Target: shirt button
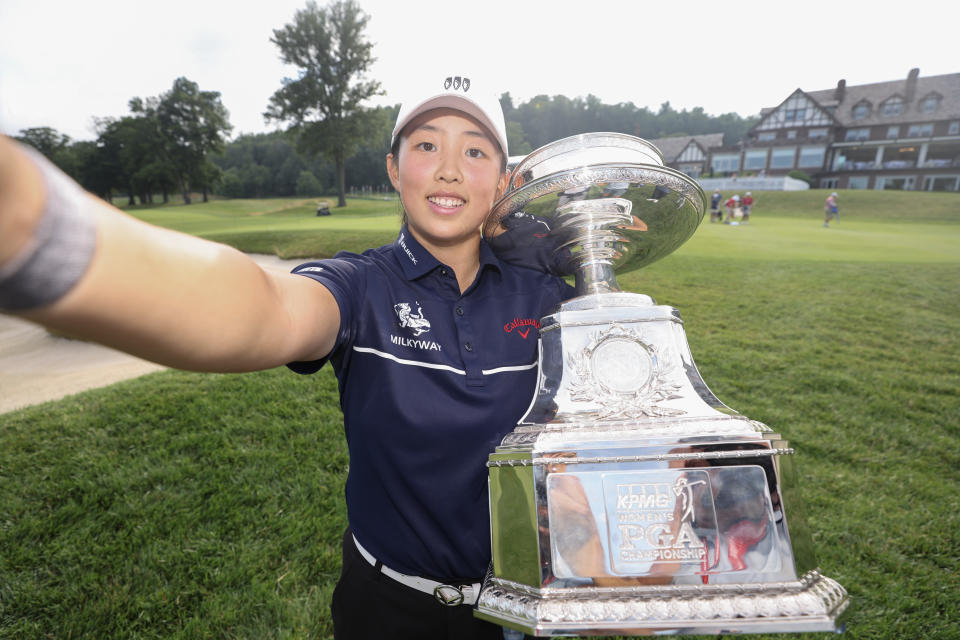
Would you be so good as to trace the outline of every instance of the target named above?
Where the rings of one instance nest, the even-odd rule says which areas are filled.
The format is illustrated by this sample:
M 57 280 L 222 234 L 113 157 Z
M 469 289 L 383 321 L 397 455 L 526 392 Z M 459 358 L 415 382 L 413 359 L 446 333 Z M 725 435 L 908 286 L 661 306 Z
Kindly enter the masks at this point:
M 456 309 L 456 314 L 459 316 L 463 316 L 464 314 L 464 310 L 462 306 L 458 306 Z
M 464 347 L 468 352 L 472 352 L 473 348 L 472 349 L 472 344 L 471 342 L 466 342 L 464 345 Z
M 447 276 L 448 274 L 447 269 L 443 268 L 445 269 L 441 269 L 441 275 L 443 276 Z

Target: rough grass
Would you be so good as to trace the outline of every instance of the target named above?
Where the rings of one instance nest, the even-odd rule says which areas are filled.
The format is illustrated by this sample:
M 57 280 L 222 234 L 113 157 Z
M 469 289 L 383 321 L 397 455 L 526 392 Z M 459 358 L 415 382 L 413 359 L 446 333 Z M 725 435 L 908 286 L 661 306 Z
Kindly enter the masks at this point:
M 847 638 L 959 638 L 956 602 L 960 595 L 960 357 L 960 250 L 960 199 L 956 195 L 841 192 L 841 224 L 823 230 L 819 194 L 761 194 L 750 226 L 704 225 L 681 251 L 645 269 L 619 277 L 622 286 L 681 309 L 696 363 L 713 391 L 731 407 L 778 430 L 794 445 L 807 515 L 822 570 L 847 588 L 853 600 Z M 0 417 L 0 638 L 324 638 L 332 635 L 327 609 L 339 566 L 339 542 L 345 523 L 342 489 L 347 460 L 335 381 L 328 369 L 304 378 L 281 369 L 253 374 L 220 376 L 167 371 Z M 358 209 L 358 215 L 334 212 L 330 219 L 315 219 L 309 210 L 232 217 L 303 223 L 305 228 L 229 230 L 205 220 L 206 233 L 244 243 L 260 242 L 305 251 L 335 231 L 342 248 L 356 251 L 394 237 L 395 212 Z M 880 196 L 907 196 L 920 212 L 909 219 L 892 213 L 899 205 Z M 368 230 L 344 228 L 364 221 L 372 225 Z M 393 216 L 392 229 L 378 228 Z

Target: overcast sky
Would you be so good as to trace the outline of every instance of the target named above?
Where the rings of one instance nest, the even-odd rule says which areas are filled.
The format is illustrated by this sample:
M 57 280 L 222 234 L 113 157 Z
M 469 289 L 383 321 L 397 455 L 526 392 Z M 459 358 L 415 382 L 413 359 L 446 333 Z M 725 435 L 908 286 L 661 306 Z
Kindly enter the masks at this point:
M 810 91 L 831 88 L 843 77 L 851 85 L 905 78 L 911 67 L 919 67 L 921 76 L 960 72 L 956 42 L 960 4 L 929 0 L 895 3 L 809 0 L 799 3 L 721 1 L 495 0 L 359 0 L 370 17 L 367 33 L 377 59 L 369 76 L 380 81 L 386 93 L 374 104 L 397 104 L 407 80 L 420 73 L 492 78 L 498 92 L 509 91 L 517 104 L 539 94 L 576 96 L 597 95 L 604 103 L 629 102 L 656 110 L 667 99 L 678 110 L 701 106 L 711 115 L 734 112 L 747 116 L 776 105 L 798 87 Z M 269 131 L 261 116 L 282 78 L 295 76 L 295 70 L 282 66 L 271 33 L 290 21 L 306 0 L 261 0 L 255 3 L 220 0 L 69 0 L 0 0 L 0 131 L 12 135 L 27 127 L 50 126 L 77 139 L 93 139 L 92 117 L 126 116 L 129 98 L 160 95 L 183 75 L 207 90 L 220 91 L 236 134 Z

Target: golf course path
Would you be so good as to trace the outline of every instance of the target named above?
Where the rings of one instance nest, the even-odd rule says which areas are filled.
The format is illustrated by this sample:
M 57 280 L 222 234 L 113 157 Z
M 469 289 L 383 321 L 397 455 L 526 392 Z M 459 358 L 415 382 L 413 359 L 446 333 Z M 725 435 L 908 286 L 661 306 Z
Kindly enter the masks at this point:
M 162 369 L 162 366 L 95 344 L 53 336 L 44 329 L 22 320 L 0 314 L 0 414 L 16 409 L 61 398 L 92 388 L 100 387 Z M 264 268 L 287 271 L 306 260 L 283 260 L 271 255 L 251 255 Z

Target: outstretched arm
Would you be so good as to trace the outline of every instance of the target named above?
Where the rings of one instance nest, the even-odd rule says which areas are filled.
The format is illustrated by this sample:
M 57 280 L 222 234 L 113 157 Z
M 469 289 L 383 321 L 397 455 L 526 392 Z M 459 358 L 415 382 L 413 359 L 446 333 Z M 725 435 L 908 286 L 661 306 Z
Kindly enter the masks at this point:
M 268 368 L 296 360 L 313 360 L 328 354 L 334 344 L 340 322 L 338 305 L 330 292 L 320 284 L 302 276 L 265 271 L 241 252 L 229 247 L 140 222 L 87 193 L 78 199 L 82 214 L 95 226 L 96 242 L 88 268 L 67 293 L 49 304 L 15 313 L 45 326 L 101 343 L 168 366 L 192 370 L 233 372 Z M 30 250 L 50 198 L 44 176 L 30 157 L 10 140 L 0 135 L 0 275 Z M 0 283 L 0 303 L 5 293 Z

